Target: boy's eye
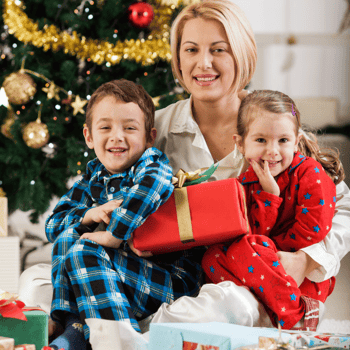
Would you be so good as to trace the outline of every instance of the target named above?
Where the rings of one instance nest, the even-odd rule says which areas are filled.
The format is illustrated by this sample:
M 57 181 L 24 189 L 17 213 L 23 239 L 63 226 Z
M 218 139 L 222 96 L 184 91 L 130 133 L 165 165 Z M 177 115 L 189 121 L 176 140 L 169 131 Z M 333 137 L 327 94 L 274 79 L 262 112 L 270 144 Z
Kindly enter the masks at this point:
M 101 126 L 100 129 L 111 129 L 107 126 Z
M 136 130 L 136 128 L 131 126 L 124 128 L 127 130 Z
M 265 142 L 265 139 L 261 138 L 259 138 L 255 141 L 261 143 Z

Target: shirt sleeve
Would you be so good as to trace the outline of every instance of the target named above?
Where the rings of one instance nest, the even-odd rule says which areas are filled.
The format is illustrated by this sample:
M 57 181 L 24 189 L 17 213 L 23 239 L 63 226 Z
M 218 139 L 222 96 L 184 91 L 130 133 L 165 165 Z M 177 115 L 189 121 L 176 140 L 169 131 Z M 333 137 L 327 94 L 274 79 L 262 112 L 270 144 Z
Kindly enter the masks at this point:
M 74 227 L 79 233 L 79 228 L 81 228 L 81 234 L 89 231 L 88 227 L 81 224 L 81 222 L 87 210 L 91 208 L 93 202 L 89 193 L 89 184 L 86 175 L 84 175 L 81 180 L 77 181 L 68 192 L 67 194 L 63 196 L 57 204 L 53 211 L 46 220 L 45 227 L 46 236 L 50 242 L 54 242 L 60 233 L 69 227 Z
M 152 163 L 143 162 L 137 166 L 133 185 L 125 192 L 123 192 L 123 201 L 121 206 L 113 211 L 110 222 L 106 230 L 112 233 L 112 235 L 119 239 L 126 240 L 130 238 L 133 231 L 143 223 L 149 215 L 156 211 L 160 205 L 164 203 L 169 198 L 173 191 L 174 187 L 171 182 L 172 178 L 172 169 L 167 163 L 161 161 Z
M 248 209 L 248 213 L 251 229 L 253 234 L 264 235 L 268 236 L 272 229 L 275 224 L 278 217 L 278 211 L 283 199 L 277 196 L 262 190 L 256 190 L 252 194 L 253 201 Z
M 320 242 L 325 238 L 331 227 L 335 209 L 335 186 L 333 182 L 325 172 L 320 164 L 311 159 L 299 165 L 300 170 L 298 175 L 299 181 L 295 190 L 297 199 L 295 210 L 295 218 L 289 229 L 273 238 L 279 248 L 284 251 L 296 251 L 316 242 Z
M 336 210 L 332 222 L 332 227 L 330 231 L 323 241 L 321 242 L 302 249 L 308 255 L 321 266 L 310 273 L 307 278 L 315 282 L 320 282 L 336 275 L 339 271 L 340 265 L 340 261 L 350 250 L 350 192 L 348 187 L 344 181 L 336 186 Z

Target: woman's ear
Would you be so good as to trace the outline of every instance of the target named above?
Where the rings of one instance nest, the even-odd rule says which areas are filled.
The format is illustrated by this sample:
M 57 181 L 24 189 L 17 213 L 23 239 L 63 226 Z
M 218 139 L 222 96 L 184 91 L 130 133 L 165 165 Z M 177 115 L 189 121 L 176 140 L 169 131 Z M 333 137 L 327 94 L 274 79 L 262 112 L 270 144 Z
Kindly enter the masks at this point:
M 92 136 L 87 126 L 85 124 L 83 131 L 84 136 L 85 140 L 85 141 L 87 145 L 90 149 L 93 149 L 94 147 Z
M 243 138 L 239 135 L 238 134 L 234 134 L 233 137 L 233 139 L 235 143 L 236 144 L 238 149 L 242 155 L 244 155 Z

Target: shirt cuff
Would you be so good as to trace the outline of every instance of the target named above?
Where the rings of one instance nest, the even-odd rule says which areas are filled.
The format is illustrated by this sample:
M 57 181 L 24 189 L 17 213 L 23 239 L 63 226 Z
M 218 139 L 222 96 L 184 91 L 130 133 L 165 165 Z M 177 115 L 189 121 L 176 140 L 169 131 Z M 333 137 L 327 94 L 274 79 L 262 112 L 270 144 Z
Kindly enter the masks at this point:
M 310 280 L 316 282 L 321 282 L 330 278 L 334 276 L 334 272 L 336 269 L 337 261 L 333 255 L 327 252 L 324 242 L 323 241 L 318 243 L 301 249 L 303 251 L 307 254 L 316 262 L 321 266 L 310 272 L 306 277 Z

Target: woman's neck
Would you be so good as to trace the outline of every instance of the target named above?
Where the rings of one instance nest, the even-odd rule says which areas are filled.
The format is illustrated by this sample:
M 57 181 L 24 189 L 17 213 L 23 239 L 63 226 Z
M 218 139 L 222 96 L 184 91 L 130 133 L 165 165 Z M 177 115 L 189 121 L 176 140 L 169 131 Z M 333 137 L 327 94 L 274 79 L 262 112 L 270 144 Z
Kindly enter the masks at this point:
M 241 101 L 237 95 L 224 102 L 222 101 L 205 102 L 194 99 L 192 101 L 192 110 L 193 116 L 199 127 L 205 139 L 211 154 L 215 162 L 224 158 L 233 151 L 235 144 L 233 140 L 233 136 L 237 131 L 237 121 L 238 111 Z
M 227 98 L 226 100 L 214 101 L 203 101 L 192 98 L 192 113 L 195 120 L 199 126 L 201 130 L 208 128 L 213 128 L 217 129 L 229 125 L 233 125 L 236 130 L 237 122 L 238 110 L 241 102 L 237 94 L 233 94 L 231 98 Z

